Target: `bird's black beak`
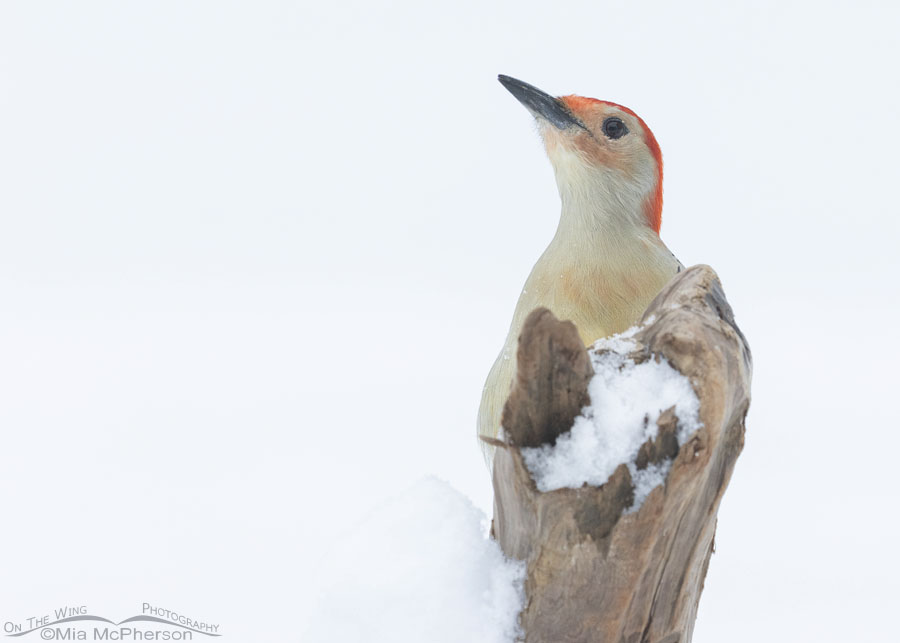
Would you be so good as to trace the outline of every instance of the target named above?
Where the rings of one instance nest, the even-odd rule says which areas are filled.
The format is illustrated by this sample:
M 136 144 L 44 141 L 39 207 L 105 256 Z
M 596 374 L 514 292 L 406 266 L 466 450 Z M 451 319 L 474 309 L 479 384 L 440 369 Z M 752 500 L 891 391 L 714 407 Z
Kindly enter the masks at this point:
M 541 117 L 551 123 L 559 129 L 565 129 L 575 126 L 586 130 L 584 124 L 572 114 L 570 110 L 558 99 L 527 83 L 505 75 L 499 75 L 498 80 L 506 89 L 536 117 Z

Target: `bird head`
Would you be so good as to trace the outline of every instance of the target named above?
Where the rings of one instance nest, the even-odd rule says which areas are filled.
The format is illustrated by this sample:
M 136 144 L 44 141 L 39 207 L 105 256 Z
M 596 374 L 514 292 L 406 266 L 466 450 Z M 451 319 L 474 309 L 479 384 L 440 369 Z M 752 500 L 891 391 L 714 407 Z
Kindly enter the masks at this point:
M 663 168 L 661 150 L 653 134 L 641 118 L 631 110 L 615 103 L 573 95 L 554 97 L 525 82 L 500 74 L 499 80 L 535 117 L 549 157 L 553 165 L 563 205 L 586 211 L 600 207 L 608 216 L 618 216 L 652 228 L 658 235 L 661 221 Z

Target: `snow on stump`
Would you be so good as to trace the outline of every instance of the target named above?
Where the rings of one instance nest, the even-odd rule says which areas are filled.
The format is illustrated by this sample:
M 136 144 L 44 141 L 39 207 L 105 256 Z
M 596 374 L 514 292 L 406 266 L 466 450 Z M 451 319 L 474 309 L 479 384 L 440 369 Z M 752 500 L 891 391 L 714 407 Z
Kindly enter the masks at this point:
M 527 562 L 526 602 L 519 618 L 526 642 L 686 643 L 691 640 L 700 595 L 714 543 L 717 510 L 742 446 L 750 393 L 751 359 L 746 341 L 738 328 L 715 271 L 702 264 L 679 273 L 653 301 L 636 329 L 599 343 L 588 353 L 572 322 L 560 322 L 546 309 L 533 310 L 519 338 L 516 379 L 502 416 L 504 442 L 491 440 L 497 447 L 493 476 L 495 499 L 492 532 L 507 556 Z

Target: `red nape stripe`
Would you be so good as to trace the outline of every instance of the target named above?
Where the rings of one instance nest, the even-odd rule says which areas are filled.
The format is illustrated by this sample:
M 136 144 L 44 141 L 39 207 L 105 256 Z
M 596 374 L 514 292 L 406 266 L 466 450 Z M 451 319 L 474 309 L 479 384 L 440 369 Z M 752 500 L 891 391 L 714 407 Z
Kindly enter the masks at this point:
M 645 215 L 651 228 L 658 234 L 660 233 L 663 201 L 663 162 L 661 149 L 653 133 L 641 117 L 632 110 L 622 105 L 608 101 L 574 95 L 563 97 L 566 103 L 572 110 L 577 112 L 581 106 L 585 106 L 590 103 L 598 103 L 613 106 L 636 118 L 643 129 L 643 138 L 657 164 L 657 182 L 656 187 L 645 203 Z

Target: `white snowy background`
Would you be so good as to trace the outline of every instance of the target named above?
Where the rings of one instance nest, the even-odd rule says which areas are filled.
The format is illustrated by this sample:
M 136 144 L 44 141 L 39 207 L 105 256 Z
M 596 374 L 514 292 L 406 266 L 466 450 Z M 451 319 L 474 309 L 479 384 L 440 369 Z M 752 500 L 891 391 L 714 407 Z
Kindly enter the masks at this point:
M 482 382 L 504 338 L 521 284 L 555 229 L 559 210 L 555 184 L 528 113 L 495 81 L 497 72 L 517 76 L 554 94 L 577 93 L 621 102 L 641 113 L 661 142 L 666 162 L 663 238 L 685 264 L 708 263 L 717 270 L 755 355 L 754 389 L 745 448 L 720 511 L 717 541 L 696 625 L 695 641 L 888 641 L 900 592 L 898 537 L 898 231 L 900 10 L 895 2 L 650 3 L 213 1 L 81 2 L 3 2 L 0 12 L 0 623 L 41 614 L 68 603 L 117 620 L 134 614 L 145 601 L 219 623 L 227 642 L 300 641 L 309 618 L 323 616 L 316 602 L 329 562 L 375 560 L 386 545 L 413 541 L 378 516 L 397 515 L 398 529 L 409 529 L 428 497 L 444 503 L 462 542 L 470 542 L 479 513 L 426 474 L 445 480 L 490 516 L 490 484 L 472 434 Z M 434 627 L 446 637 L 476 580 L 434 617 Z M 438 538 L 411 555 L 454 561 L 448 538 Z M 414 593 L 407 596 L 409 624 L 428 618 Z M 440 564 L 422 562 L 429 577 L 418 588 L 441 582 Z M 466 562 L 488 560 L 494 553 L 479 549 Z

